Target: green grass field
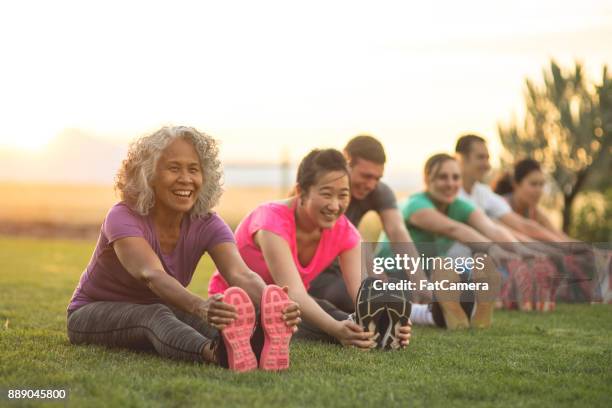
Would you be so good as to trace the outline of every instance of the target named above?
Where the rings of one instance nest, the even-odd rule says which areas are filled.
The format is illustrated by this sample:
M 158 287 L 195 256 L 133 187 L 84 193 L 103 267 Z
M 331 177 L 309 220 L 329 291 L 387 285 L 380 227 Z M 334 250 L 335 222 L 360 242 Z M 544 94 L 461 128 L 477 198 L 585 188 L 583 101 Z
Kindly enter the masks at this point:
M 258 372 L 237 375 L 221 368 L 166 360 L 153 355 L 93 346 L 71 346 L 65 334 L 65 309 L 79 276 L 89 259 L 95 243 L 88 241 L 65 241 L 0 238 L 0 391 L 0 406 L 43 405 L 39 402 L 17 402 L 6 399 L 7 389 L 68 389 L 67 406 L 169 407 L 198 406 L 249 406 L 280 407 L 291 406 L 376 407 L 401 406 L 612 406 L 612 306 L 560 305 L 557 312 L 547 315 L 502 312 L 497 314 L 494 328 L 486 331 L 447 332 L 443 330 L 415 327 L 412 345 L 402 352 L 364 352 L 316 343 L 298 342 L 292 346 L 292 365 L 290 370 L 281 374 Z M 190 288 L 197 293 L 205 294 L 208 277 L 212 271 L 210 260 L 204 259 Z M 56 405 L 45 401 L 44 406 Z

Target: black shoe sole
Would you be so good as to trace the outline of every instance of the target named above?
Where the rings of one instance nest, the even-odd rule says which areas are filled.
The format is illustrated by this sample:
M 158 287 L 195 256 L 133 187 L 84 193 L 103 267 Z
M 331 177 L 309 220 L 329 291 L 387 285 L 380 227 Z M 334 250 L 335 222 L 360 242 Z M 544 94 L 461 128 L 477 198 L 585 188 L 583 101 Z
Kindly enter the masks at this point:
M 383 338 L 384 328 L 380 327 L 383 322 L 383 317 L 387 314 L 386 309 L 386 299 L 385 292 L 375 290 L 372 284 L 379 279 L 368 277 L 362 283 L 358 292 L 356 306 L 356 316 L 357 324 L 363 327 L 365 331 L 370 331 L 377 334 L 377 342 Z
M 400 340 L 396 334 L 401 326 L 406 326 L 408 324 L 411 311 L 410 294 L 407 290 L 400 290 L 389 290 L 385 292 L 386 308 L 389 322 L 387 330 L 385 334 L 380 340 L 379 347 L 385 349 L 398 349 L 401 347 Z M 389 282 L 399 281 L 390 277 Z

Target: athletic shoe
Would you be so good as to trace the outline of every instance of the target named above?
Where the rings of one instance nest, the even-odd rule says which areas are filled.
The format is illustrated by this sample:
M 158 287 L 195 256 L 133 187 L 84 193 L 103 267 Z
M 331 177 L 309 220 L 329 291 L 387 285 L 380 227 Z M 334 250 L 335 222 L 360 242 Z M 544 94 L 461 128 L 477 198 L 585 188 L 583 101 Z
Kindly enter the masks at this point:
M 469 328 L 469 317 L 474 313 L 474 302 L 446 302 L 445 307 L 447 308 L 447 315 L 451 321 L 450 328 L 447 324 L 443 309 L 441 305 L 442 302 L 433 302 L 429 306 L 435 326 L 442 328 L 457 329 Z M 458 306 L 461 310 L 456 307 L 455 303 L 458 303 Z M 450 305 L 451 313 L 448 312 L 449 307 Z
M 275 285 L 267 285 L 263 291 L 261 303 L 261 320 L 265 336 L 263 349 L 260 357 L 259 366 L 262 370 L 274 371 L 286 370 L 289 366 L 289 345 L 293 332 L 292 328 L 287 326 L 283 318 L 282 312 L 291 302 L 287 294 L 279 287 Z
M 512 278 L 512 271 L 508 262 L 505 267 L 500 270 L 506 273 L 503 275 L 503 282 L 500 291 L 500 299 L 497 300 L 496 304 L 496 308 L 499 309 L 515 310 L 518 309 L 518 304 L 515 298 L 515 293 L 514 282 Z
M 255 309 L 249 297 L 244 290 L 238 287 L 230 287 L 224 293 L 223 302 L 233 305 L 237 311 L 238 317 L 221 331 L 227 353 L 228 366 L 232 371 L 244 372 L 253 370 L 257 368 L 257 360 L 251 346 L 250 340 L 252 335 L 255 324 Z
M 466 329 L 470 327 L 469 318 L 464 310 L 460 301 L 462 295 L 461 291 L 453 290 L 446 291 L 438 290 L 434 294 L 442 315 L 445 327 L 449 330 Z M 438 282 L 447 281 L 453 283 L 457 283 L 461 281 L 461 276 L 451 269 L 437 268 L 432 272 L 431 282 Z
M 397 349 L 401 348 L 400 340 L 398 336 L 400 327 L 408 325 L 409 319 L 411 312 L 410 293 L 406 290 L 398 289 L 396 290 L 387 290 L 385 294 L 385 303 L 388 319 L 387 330 L 378 343 L 378 347 L 385 349 Z M 389 278 L 389 282 L 393 282 L 400 283 L 399 279 Z
M 435 326 L 442 328 L 446 328 L 446 322 L 445 322 L 443 313 L 441 308 L 439 302 L 434 302 L 428 305 L 430 309 L 432 314 L 432 318 L 434 322 Z
M 593 290 L 592 283 L 595 281 L 589 277 L 588 267 L 585 267 L 584 262 L 589 260 L 589 256 L 583 256 L 579 257 L 573 254 L 563 256 L 563 264 L 565 269 L 570 275 L 567 279 L 569 287 L 573 287 L 577 288 L 579 292 L 578 296 L 578 300 L 591 301 L 592 296 L 594 291 Z M 555 280 L 556 286 L 558 286 L 558 282 L 562 279 L 559 275 Z M 591 259 L 592 264 L 590 266 L 595 269 L 594 259 Z M 575 302 L 575 298 L 570 300 Z
M 470 325 L 469 319 L 461 303 L 457 301 L 441 301 L 438 302 L 443 315 L 445 326 L 448 330 L 468 329 Z
M 215 364 L 228 369 L 227 354 L 225 348 L 224 342 L 221 336 L 217 337 L 212 339 L 207 339 L 204 344 L 202 352 L 204 361 Z
M 476 308 L 471 318 L 470 322 L 471 328 L 482 329 L 491 327 L 495 306 L 495 302 L 478 302 L 475 306 Z
M 556 301 L 556 285 L 557 268 L 549 259 L 545 258 L 534 260 L 533 267 L 533 272 L 535 277 L 536 289 L 536 310 L 543 312 L 549 312 L 555 309 Z
M 374 282 L 380 279 L 369 277 L 362 282 L 357 295 L 356 312 L 357 324 L 363 327 L 365 331 L 375 333 L 378 346 L 380 347 L 382 344 L 383 333 L 387 332 L 388 315 L 386 308 L 386 299 L 385 292 L 374 289 Z
M 521 311 L 525 311 L 529 312 L 533 310 L 534 287 L 533 274 L 527 262 L 520 260 L 512 260 L 508 262 L 508 268 L 511 278 L 515 285 L 516 290 L 517 302 Z
M 491 327 L 495 308 L 495 294 L 498 287 L 499 289 L 499 282 L 501 275 L 495 266 L 491 265 L 488 267 L 482 268 L 477 268 L 472 271 L 472 281 L 476 283 L 484 283 L 489 285 L 488 291 L 475 291 L 473 296 L 475 303 L 471 303 L 472 307 L 469 313 L 466 311 L 467 316 L 470 318 L 470 324 L 472 328 L 479 329 L 483 329 Z

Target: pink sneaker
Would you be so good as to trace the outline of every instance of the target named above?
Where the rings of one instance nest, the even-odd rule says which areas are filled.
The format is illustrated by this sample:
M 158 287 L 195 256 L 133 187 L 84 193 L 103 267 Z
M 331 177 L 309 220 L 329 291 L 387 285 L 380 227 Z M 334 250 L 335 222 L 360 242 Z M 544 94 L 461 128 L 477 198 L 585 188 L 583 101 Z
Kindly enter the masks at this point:
M 543 312 L 552 312 L 555 308 L 556 291 L 555 278 L 557 274 L 557 270 L 554 264 L 546 258 L 535 259 L 533 266 L 533 272 L 535 276 L 536 284 L 536 310 Z
M 263 292 L 260 306 L 261 310 L 261 321 L 264 332 L 265 339 L 259 365 L 261 369 L 269 371 L 275 371 L 286 370 L 289 366 L 289 344 L 293 333 L 292 328 L 288 327 L 282 317 L 282 312 L 291 302 L 286 293 L 279 287 L 275 285 L 267 285 Z
M 517 302 L 521 311 L 533 311 L 533 299 L 534 295 L 533 286 L 533 276 L 529 267 L 528 263 L 520 260 L 513 260 L 508 263 L 508 268 L 516 289 Z
M 514 270 L 517 266 L 513 260 L 507 263 L 506 268 L 508 272 L 508 276 L 507 276 L 502 284 L 499 297 L 501 298 L 496 301 L 496 308 L 501 309 L 514 310 L 518 309 L 518 304 L 514 298 L 515 294 L 514 282 L 513 277 Z
M 577 284 L 581 292 L 581 296 L 587 301 L 591 301 L 593 290 L 592 285 L 593 279 L 590 278 L 585 270 L 578 257 L 570 254 L 564 256 L 563 260 L 565 268 L 570 273 L 569 286 Z
M 251 346 L 250 340 L 253 333 L 255 322 L 255 309 L 250 299 L 245 291 L 238 287 L 230 287 L 224 293 L 223 302 L 234 305 L 237 311 L 238 315 L 237 319 L 229 325 L 223 329 L 221 333 L 224 340 L 227 352 L 228 364 L 230 370 L 241 372 L 251 371 L 257 368 L 257 360 Z

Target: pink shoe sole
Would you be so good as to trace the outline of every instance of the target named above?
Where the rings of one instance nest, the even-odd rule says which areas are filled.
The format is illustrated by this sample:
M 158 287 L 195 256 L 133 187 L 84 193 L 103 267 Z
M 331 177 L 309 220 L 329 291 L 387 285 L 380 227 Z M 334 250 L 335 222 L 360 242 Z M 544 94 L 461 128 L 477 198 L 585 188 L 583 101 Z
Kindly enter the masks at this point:
M 287 326 L 285 322 L 282 318 L 282 312 L 291 302 L 286 293 L 279 287 L 275 285 L 269 285 L 263 290 L 261 305 L 261 320 L 265 338 L 263 348 L 260 359 L 260 368 L 269 371 L 277 371 L 289 369 L 289 344 L 293 333 L 291 328 Z
M 225 343 L 227 353 L 229 369 L 238 372 L 244 372 L 253 370 L 257 368 L 257 360 L 251 346 L 250 340 L 253 333 L 255 322 L 255 309 L 250 299 L 243 289 L 236 287 L 230 287 L 224 293 L 223 302 L 234 305 L 237 311 L 238 315 L 237 319 L 229 325 L 224 328 L 221 333 Z
M 521 311 L 529 312 L 533 310 L 534 286 L 534 277 L 528 263 L 518 260 L 513 260 L 508 263 L 508 269 L 516 289 L 516 295 L 518 307 Z
M 541 312 L 550 312 L 554 310 L 554 305 L 556 297 L 556 280 L 557 270 L 554 264 L 550 261 L 546 259 L 539 259 L 534 262 L 533 269 L 536 279 L 537 296 L 536 309 Z

